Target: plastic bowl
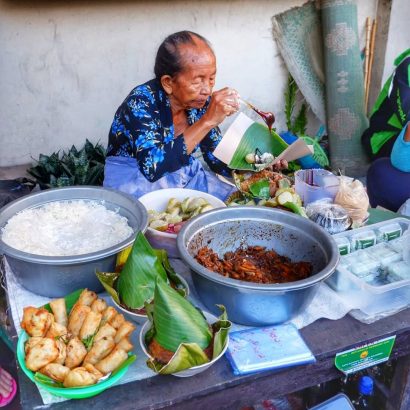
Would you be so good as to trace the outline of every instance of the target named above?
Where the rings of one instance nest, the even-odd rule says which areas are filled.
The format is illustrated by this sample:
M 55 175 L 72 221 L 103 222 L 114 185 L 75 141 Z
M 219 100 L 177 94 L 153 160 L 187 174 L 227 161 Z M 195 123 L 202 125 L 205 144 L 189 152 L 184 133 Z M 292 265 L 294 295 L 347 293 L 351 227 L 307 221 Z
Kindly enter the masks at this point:
M 164 211 L 170 198 L 175 198 L 181 201 L 188 197 L 201 197 L 208 201 L 214 208 L 226 207 L 226 204 L 218 198 L 205 192 L 195 190 L 180 188 L 169 188 L 150 192 L 140 197 L 139 200 L 145 207 L 147 211 L 152 210 L 160 212 Z M 165 249 L 170 257 L 175 257 L 179 258 L 180 256 L 176 243 L 177 234 L 158 231 L 148 226 L 148 227 L 145 233 L 147 239 L 154 248 Z
M 202 365 L 192 367 L 188 369 L 171 374 L 178 377 L 188 377 L 193 376 L 204 371 L 210 367 L 223 356 L 227 349 L 229 344 L 229 335 L 226 340 L 226 343 L 223 349 L 219 355 L 211 361 Z M 149 353 L 145 344 L 145 335 L 149 329 L 150 323 L 148 320 L 142 327 L 140 333 L 139 339 L 141 347 L 144 352 L 148 358 L 153 358 Z M 208 322 L 215 321 L 215 317 L 210 314 L 206 312 L 203 312 Z
M 26 332 L 23 330 L 19 337 L 17 345 L 17 358 L 20 366 L 29 379 L 45 390 L 56 396 L 58 396 L 70 399 L 80 399 L 92 397 L 99 394 L 113 385 L 117 382 L 124 376 L 128 369 L 130 364 L 123 367 L 120 366 L 120 369 L 113 372 L 110 377 L 103 381 L 90 386 L 73 388 L 67 388 L 53 387 L 40 383 L 34 379 L 34 373 L 28 369 L 25 363 L 25 357 L 24 344 L 28 337 Z
M 141 325 L 145 323 L 147 319 L 147 315 L 145 314 L 140 314 L 133 312 L 130 311 L 120 305 L 111 297 L 112 302 L 118 310 L 122 312 L 127 319 Z M 189 294 L 189 286 L 187 282 L 181 275 L 177 274 L 178 277 L 184 285 L 186 290 L 187 290 L 187 297 Z

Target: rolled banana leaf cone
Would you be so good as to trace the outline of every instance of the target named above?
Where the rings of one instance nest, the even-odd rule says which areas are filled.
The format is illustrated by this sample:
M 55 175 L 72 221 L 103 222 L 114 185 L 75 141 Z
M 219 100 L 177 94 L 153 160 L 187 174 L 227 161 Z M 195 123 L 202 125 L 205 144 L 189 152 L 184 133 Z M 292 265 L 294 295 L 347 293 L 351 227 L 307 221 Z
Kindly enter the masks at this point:
M 225 308 L 221 305 L 222 314 L 217 322 L 211 326 L 207 321 L 202 312 L 196 308 L 176 291 L 161 281 L 157 279 L 154 297 L 154 304 L 146 307 L 151 326 L 145 336 L 145 343 L 147 348 L 153 340 L 163 349 L 174 353 L 168 363 L 162 362 L 155 357 L 148 359 L 147 364 L 154 371 L 161 374 L 171 374 L 207 363 L 211 360 L 203 350 L 212 348 L 212 359 L 220 354 L 228 341 L 228 334 L 231 324 L 227 318 Z
M 96 275 L 108 293 L 113 297 L 115 301 L 133 309 L 143 309 L 145 302 L 151 301 L 154 295 L 155 283 L 158 278 L 166 283 L 168 280 L 167 273 L 162 263 L 164 257 L 169 266 L 168 258 L 161 252 L 156 252 L 151 246 L 143 234 L 139 231 L 123 268 L 120 273 L 97 272 Z

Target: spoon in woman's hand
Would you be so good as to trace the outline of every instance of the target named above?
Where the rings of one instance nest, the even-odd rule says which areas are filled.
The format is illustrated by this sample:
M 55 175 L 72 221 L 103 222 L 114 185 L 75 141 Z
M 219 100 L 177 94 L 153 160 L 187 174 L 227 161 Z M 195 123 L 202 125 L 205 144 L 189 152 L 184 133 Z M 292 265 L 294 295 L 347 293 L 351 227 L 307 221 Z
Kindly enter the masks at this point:
M 265 112 L 258 109 L 253 105 L 247 101 L 239 97 L 239 101 L 246 105 L 251 109 L 257 113 L 264 121 L 267 125 L 270 131 L 272 130 L 272 126 L 275 121 L 275 117 L 273 113 L 271 112 Z

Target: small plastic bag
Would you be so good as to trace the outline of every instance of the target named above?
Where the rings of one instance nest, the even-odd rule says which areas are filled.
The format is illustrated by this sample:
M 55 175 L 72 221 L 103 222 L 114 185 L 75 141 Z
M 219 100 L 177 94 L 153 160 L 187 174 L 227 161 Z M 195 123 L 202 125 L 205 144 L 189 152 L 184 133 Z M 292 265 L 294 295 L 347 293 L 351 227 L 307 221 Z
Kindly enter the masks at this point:
M 339 189 L 334 200 L 335 204 L 338 204 L 344 208 L 348 213 L 354 224 L 360 226 L 365 222 L 369 215 L 368 211 L 369 205 L 369 199 L 364 185 L 358 180 L 344 176 L 340 176 L 339 179 L 340 180 Z
M 351 225 L 352 221 L 347 211 L 339 205 L 331 203 L 331 200 L 323 199 L 325 200 L 316 201 L 311 203 L 306 206 L 306 213 L 309 219 L 318 224 L 331 234 L 335 234 L 347 230 Z

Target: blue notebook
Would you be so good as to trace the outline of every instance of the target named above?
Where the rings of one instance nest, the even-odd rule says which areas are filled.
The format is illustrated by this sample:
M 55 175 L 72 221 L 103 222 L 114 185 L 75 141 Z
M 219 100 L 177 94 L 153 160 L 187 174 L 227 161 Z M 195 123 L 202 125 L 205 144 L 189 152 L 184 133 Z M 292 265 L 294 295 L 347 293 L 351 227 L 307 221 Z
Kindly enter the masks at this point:
M 240 331 L 231 332 L 229 336 L 230 340 L 226 355 L 232 366 L 235 375 L 241 375 L 271 369 L 277 369 L 301 364 L 305 364 L 315 362 L 315 357 L 302 338 L 295 326 L 291 324 L 284 324 L 275 326 L 245 329 Z

